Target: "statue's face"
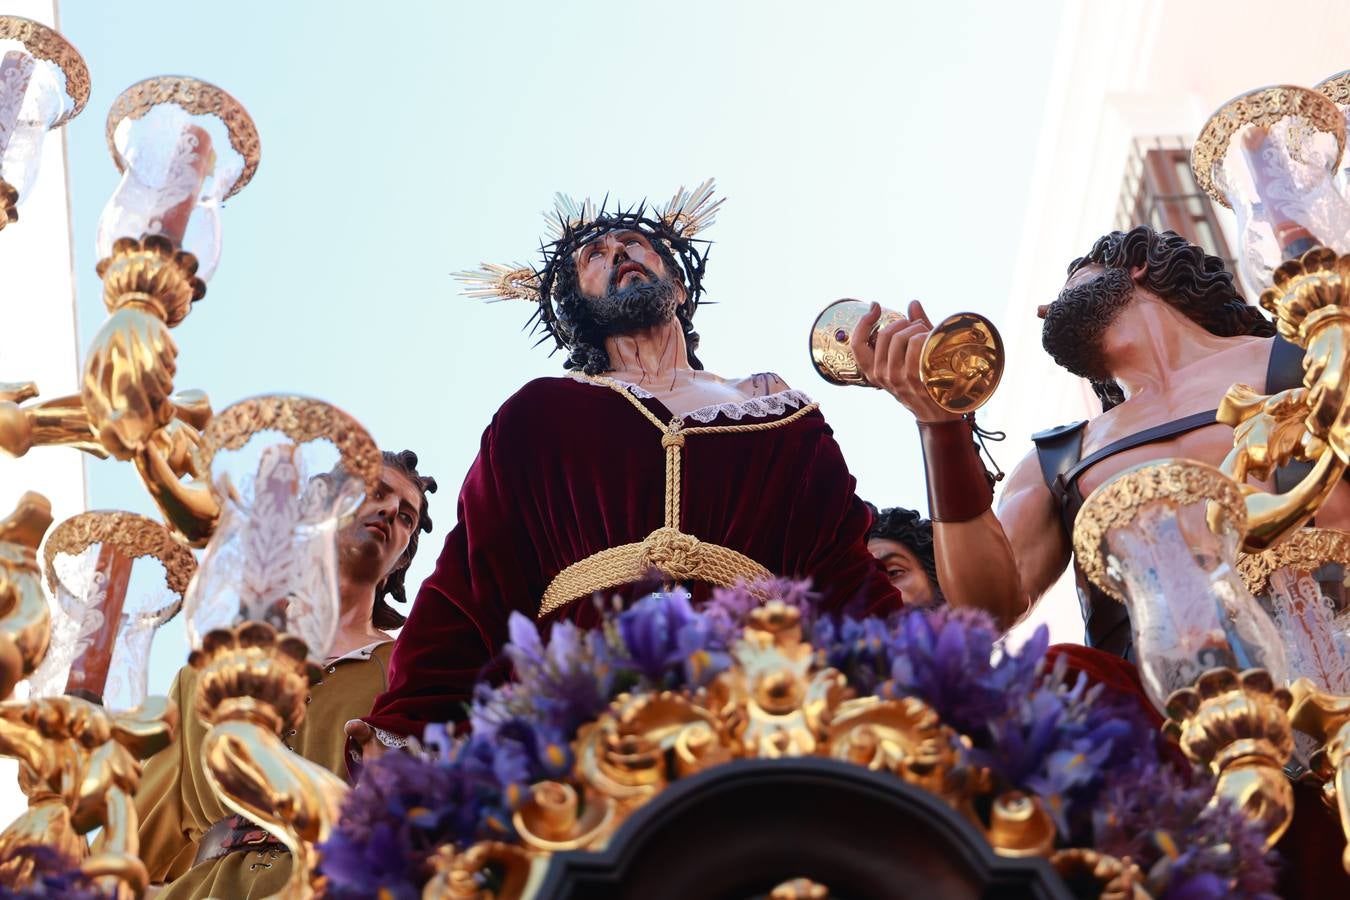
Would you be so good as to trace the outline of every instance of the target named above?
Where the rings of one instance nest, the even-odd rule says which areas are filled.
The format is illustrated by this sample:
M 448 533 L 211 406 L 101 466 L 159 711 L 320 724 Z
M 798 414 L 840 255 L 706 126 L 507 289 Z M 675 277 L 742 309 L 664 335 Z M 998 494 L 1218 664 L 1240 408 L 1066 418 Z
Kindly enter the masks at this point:
M 411 537 L 419 526 L 422 497 L 421 489 L 401 470 L 386 463 L 378 487 L 367 495 L 354 517 L 338 534 L 339 566 L 346 574 L 375 581 L 385 578 L 396 568 L 408 546 Z
M 576 313 L 605 335 L 625 334 L 670 322 L 685 297 L 683 286 L 654 247 L 649 237 L 635 230 L 616 230 L 600 236 L 577 250 L 574 258 L 577 274 L 577 284 L 584 310 Z
M 873 538 L 867 541 L 868 551 L 882 564 L 891 583 L 900 591 L 905 605 L 921 607 L 931 605 L 935 598 L 934 587 L 922 565 L 909 548 L 900 542 L 883 538 Z
M 621 230 L 604 234 L 577 250 L 575 256 L 579 285 L 583 294 L 590 298 L 600 298 L 611 291 L 630 287 L 640 283 L 651 283 L 669 276 L 663 258 L 656 252 L 647 236 L 635 230 Z

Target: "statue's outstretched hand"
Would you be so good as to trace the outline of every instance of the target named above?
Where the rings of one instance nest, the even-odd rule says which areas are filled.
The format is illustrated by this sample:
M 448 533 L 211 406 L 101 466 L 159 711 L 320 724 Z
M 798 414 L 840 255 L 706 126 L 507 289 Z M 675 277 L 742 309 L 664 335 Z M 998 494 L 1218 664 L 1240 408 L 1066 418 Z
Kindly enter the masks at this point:
M 123 307 L 112 314 L 93 340 L 84 371 L 82 396 L 93 431 L 111 454 L 120 459 L 131 459 L 143 448 L 156 432 L 174 418 L 177 410 L 171 399 L 176 363 L 177 349 L 166 324 L 154 314 L 132 307 Z
M 860 319 L 849 339 L 859 370 L 869 383 L 888 392 L 901 402 L 921 422 L 935 422 L 957 419 L 960 415 L 943 410 L 928 393 L 919 374 L 921 350 L 933 327 L 919 301 L 911 301 L 907 315 L 873 333 L 881 315 L 881 308 L 877 303 Z

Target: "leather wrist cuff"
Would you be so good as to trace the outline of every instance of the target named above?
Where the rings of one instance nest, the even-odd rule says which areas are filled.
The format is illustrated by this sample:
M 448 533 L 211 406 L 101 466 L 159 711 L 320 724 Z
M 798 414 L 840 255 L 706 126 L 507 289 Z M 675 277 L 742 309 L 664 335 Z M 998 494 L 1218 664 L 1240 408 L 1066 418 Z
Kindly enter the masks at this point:
M 935 522 L 962 522 L 975 518 L 992 507 L 993 491 L 974 439 L 972 423 L 967 418 L 947 421 L 918 423 L 925 464 L 930 517 Z

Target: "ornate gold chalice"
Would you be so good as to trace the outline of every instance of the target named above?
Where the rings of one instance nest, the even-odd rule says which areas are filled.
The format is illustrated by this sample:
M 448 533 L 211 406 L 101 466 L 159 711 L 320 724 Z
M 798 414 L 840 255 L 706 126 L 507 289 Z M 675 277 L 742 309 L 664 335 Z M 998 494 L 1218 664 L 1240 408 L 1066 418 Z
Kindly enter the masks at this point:
M 978 314 L 966 312 L 947 317 L 934 327 L 923 343 L 919 365 L 923 383 L 935 402 L 950 413 L 970 413 L 982 406 L 996 390 L 1003 372 L 1005 356 L 1002 339 L 992 322 Z M 810 338 L 812 364 L 823 378 L 833 384 L 871 386 L 859 370 L 850 342 L 858 322 L 871 306 L 866 302 L 844 298 L 827 306 L 813 323 Z M 899 313 L 884 309 L 872 333 L 903 318 Z

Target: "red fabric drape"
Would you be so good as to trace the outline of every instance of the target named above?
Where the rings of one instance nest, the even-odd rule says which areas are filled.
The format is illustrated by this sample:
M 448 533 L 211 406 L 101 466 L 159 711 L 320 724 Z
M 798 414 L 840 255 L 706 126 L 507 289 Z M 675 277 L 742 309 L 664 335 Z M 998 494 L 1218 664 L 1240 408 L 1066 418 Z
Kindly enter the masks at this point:
M 561 569 L 606 548 L 639 541 L 663 524 L 665 463 L 660 431 L 615 390 L 567 378 L 542 378 L 528 383 L 502 406 L 483 435 L 480 453 L 467 476 L 459 498 L 458 524 L 447 538 L 434 572 L 423 585 L 391 658 L 389 690 L 378 699 L 367 722 L 396 734 L 419 734 L 426 723 L 460 718 L 473 684 L 507 639 L 507 619 L 513 610 L 534 617 L 545 588 Z M 698 538 L 738 550 L 776 574 L 809 579 L 824 593 L 823 607 L 866 613 L 898 609 L 901 599 L 865 548 L 864 536 L 871 520 L 823 416 L 816 410 L 791 423 L 762 432 L 690 435 L 683 450 L 681 530 Z M 598 623 L 598 614 L 590 602 L 575 602 L 547 617 L 550 622 L 564 617 L 588 628 Z M 672 416 L 656 399 L 642 401 L 663 422 Z M 791 406 L 782 414 L 740 421 L 772 421 L 795 412 Z M 709 424 L 737 424 L 723 415 Z

